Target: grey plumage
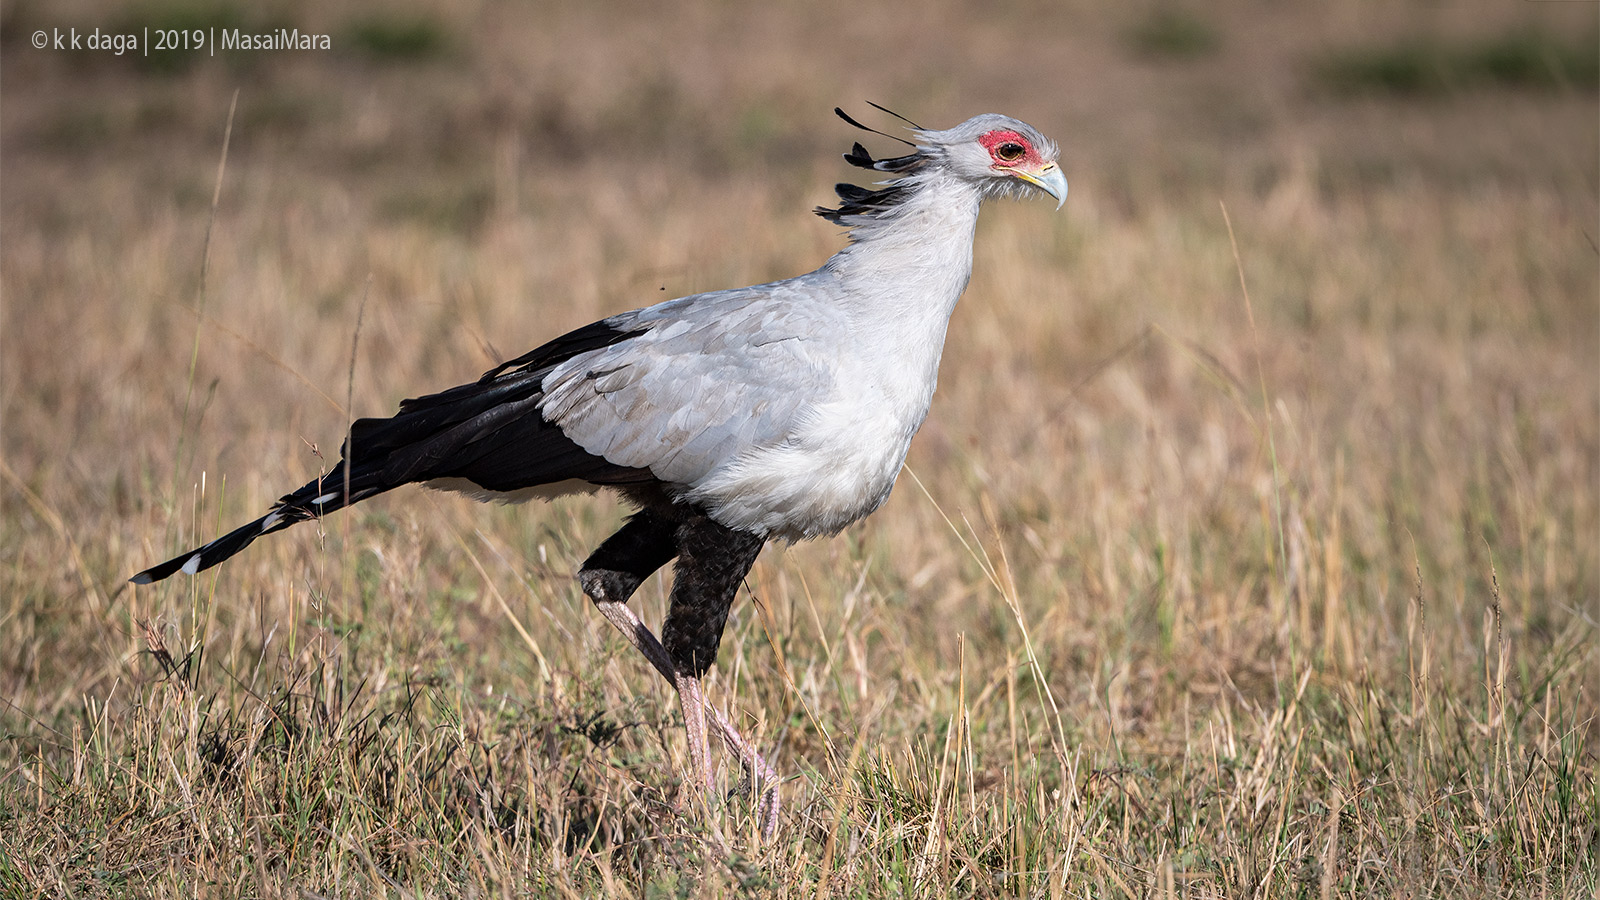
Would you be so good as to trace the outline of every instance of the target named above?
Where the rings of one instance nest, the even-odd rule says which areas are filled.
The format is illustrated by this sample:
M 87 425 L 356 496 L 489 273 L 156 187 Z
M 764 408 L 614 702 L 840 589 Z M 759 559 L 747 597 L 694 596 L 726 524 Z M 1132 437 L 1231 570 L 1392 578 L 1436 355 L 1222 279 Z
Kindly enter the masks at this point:
M 599 486 L 618 489 L 641 510 L 585 562 L 578 578 L 595 604 L 679 691 L 698 780 L 709 785 L 708 722 L 763 788 L 764 828 L 775 827 L 777 798 L 772 767 L 700 695 L 699 678 L 713 662 L 730 603 L 762 543 L 832 534 L 876 509 L 888 497 L 915 432 L 928 412 L 949 317 L 970 276 L 973 232 L 982 200 L 1039 189 L 1062 201 L 1066 191 L 1053 144 L 1024 122 L 991 113 L 944 131 L 915 130 L 910 155 L 876 160 L 858 143 L 844 159 L 854 166 L 894 177 L 873 188 L 839 185 L 840 206 L 817 213 L 850 229 L 848 245 L 814 272 L 769 284 L 693 295 L 606 318 L 494 368 L 473 383 L 404 402 L 393 418 L 357 420 L 332 472 L 281 498 L 267 515 L 203 546 L 132 576 L 140 584 L 216 565 L 265 535 L 411 482 L 487 498 L 518 500 Z M 662 644 L 623 604 L 644 578 L 675 557 L 679 562 Z
M 587 451 L 620 465 L 647 468 L 662 481 L 691 488 L 744 449 L 784 441 L 808 403 L 828 390 L 834 379 L 818 336 L 835 333 L 845 325 L 838 309 L 830 307 L 808 277 L 770 285 L 691 296 L 610 318 L 608 324 L 639 333 L 634 339 L 572 358 L 554 368 L 544 379 L 543 415 Z

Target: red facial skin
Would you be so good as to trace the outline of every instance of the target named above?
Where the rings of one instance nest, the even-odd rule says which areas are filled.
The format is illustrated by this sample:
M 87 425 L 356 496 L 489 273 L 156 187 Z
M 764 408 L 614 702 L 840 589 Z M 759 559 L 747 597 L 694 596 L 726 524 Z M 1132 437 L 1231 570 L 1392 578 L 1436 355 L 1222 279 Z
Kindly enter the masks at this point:
M 996 130 L 982 134 L 979 139 L 980 144 L 990 152 L 994 167 L 1007 169 L 1022 168 L 1035 170 L 1043 166 L 1043 161 L 1035 147 L 1025 138 L 1016 132 L 1008 130 Z M 1007 144 L 1014 144 L 1022 148 L 1024 154 L 1014 159 L 1007 160 L 1000 155 L 1001 148 Z

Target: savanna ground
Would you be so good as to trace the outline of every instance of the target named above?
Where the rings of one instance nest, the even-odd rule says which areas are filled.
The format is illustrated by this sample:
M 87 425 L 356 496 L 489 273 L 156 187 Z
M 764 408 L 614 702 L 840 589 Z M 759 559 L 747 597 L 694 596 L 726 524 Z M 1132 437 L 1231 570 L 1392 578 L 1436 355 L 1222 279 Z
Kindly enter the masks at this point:
M 937 2 L 899 11 L 864 3 L 548 5 L 174 5 L 5 4 L 0 20 L 4 453 L 0 488 L 0 895 L 65 897 L 852 896 L 1592 897 L 1597 887 L 1600 654 L 1600 273 L 1594 4 L 989 4 Z M 574 325 L 658 299 L 803 272 L 841 244 L 837 229 L 808 214 L 849 171 L 836 155 L 861 136 L 831 116 L 835 103 L 888 128 L 869 99 L 941 128 L 981 111 L 1012 112 L 1060 139 L 1072 192 L 1059 215 L 1045 202 L 991 205 L 980 225 L 973 282 L 954 320 L 934 408 L 887 507 L 837 539 L 765 551 L 737 602 L 710 690 L 789 774 L 777 841 L 759 843 L 745 799 L 718 808 L 721 849 L 688 801 L 681 727 L 671 693 L 590 608 L 569 575 L 625 511 L 606 498 L 502 509 L 411 488 L 260 543 L 218 570 L 134 591 L 126 576 L 245 519 L 328 466 L 349 419 L 461 381 Z M 34 30 L 283 25 L 331 34 L 334 50 L 135 56 L 33 49 Z M 648 622 L 664 612 L 659 578 L 634 600 Z

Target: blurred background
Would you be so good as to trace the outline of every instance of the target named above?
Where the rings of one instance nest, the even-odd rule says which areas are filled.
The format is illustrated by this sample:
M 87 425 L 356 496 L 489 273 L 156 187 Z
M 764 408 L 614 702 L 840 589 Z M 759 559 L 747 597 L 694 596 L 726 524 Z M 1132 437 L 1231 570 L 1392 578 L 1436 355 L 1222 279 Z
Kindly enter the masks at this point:
M 10 785 L 43 819 L 78 816 L 19 773 L 39 759 L 72 759 L 88 697 L 111 723 L 106 753 L 185 745 L 175 732 L 133 726 L 177 660 L 192 659 L 240 717 L 273 680 L 294 683 L 311 633 L 340 637 L 319 651 L 383 690 L 427 674 L 465 722 L 490 684 L 551 721 L 620 704 L 653 722 L 670 720 L 671 704 L 625 654 L 598 685 L 581 673 L 617 648 L 566 578 L 622 512 L 607 500 L 499 510 L 411 490 L 257 546 L 207 578 L 131 592 L 126 576 L 218 532 L 328 467 L 350 416 L 386 414 L 402 398 L 450 386 L 590 319 L 680 295 L 783 277 L 813 268 L 843 243 L 838 228 L 810 214 L 851 171 L 838 157 L 855 141 L 895 151 L 833 117 L 834 105 L 892 134 L 903 126 L 867 101 L 939 129 L 986 111 L 1021 117 L 1057 140 L 1071 192 L 1060 214 L 1043 202 L 992 204 L 979 227 L 974 280 L 952 326 L 937 398 L 899 487 L 883 512 L 841 538 L 764 554 L 723 648 L 724 695 L 775 741 L 781 769 L 807 771 L 790 801 L 833 822 L 828 770 L 851 757 L 816 723 L 872 734 L 904 777 L 946 784 L 920 742 L 982 687 L 1022 673 L 1053 691 L 1051 703 L 1023 690 L 1022 730 L 1070 738 L 1094 767 L 1143 758 L 1151 794 L 1177 805 L 1194 722 L 1233 720 L 1232 703 L 1283 704 L 1285 677 L 1305 670 L 1324 698 L 1384 697 L 1418 711 L 1418 664 L 1465 697 L 1497 660 L 1532 723 L 1541 704 L 1594 706 L 1600 563 L 1599 5 L 1587 2 L 1201 2 L 651 3 L 6 2 L 0 6 L 0 691 Z M 162 32 L 327 35 L 329 49 L 57 51 L 55 34 Z M 1029 797 L 1088 783 L 1064 769 L 1017 767 L 1015 708 L 1009 738 L 967 760 L 976 798 L 986 776 Z M 1459 710 L 1418 717 L 1408 784 L 1418 797 L 1460 776 L 1428 767 Z M 1363 775 L 1356 727 L 1326 726 L 1328 783 Z M 82 814 L 133 858 L 157 826 Z M 1591 791 L 1593 715 L 1565 730 Z M 1125 829 L 1110 855 L 1168 853 Z M 1213 809 L 1193 840 L 1217 848 L 1230 839 Z M 624 769 L 646 783 L 675 771 L 659 760 Z M 678 746 L 630 731 L 644 760 Z M 1227 865 L 1179 859 L 1227 887 Z M 1338 891 L 1399 890 L 1355 874 Z M 664 603 L 659 585 L 639 602 L 652 622 Z M 1002 721 L 1001 689 L 973 719 Z M 39 860 L 50 842 L 38 836 L 13 858 Z M 1505 732 L 1512 757 L 1538 737 Z M 812 856 L 827 840 L 794 826 Z M 871 697 L 903 704 L 875 720 Z M 1296 811 L 1315 830 L 1328 807 Z M 532 654 L 509 618 L 528 622 Z

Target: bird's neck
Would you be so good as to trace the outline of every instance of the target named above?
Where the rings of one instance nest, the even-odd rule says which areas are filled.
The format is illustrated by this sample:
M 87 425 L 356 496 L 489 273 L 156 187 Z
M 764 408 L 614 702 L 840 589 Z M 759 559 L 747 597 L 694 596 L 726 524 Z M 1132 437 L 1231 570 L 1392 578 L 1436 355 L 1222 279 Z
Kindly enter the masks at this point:
M 850 243 L 824 266 L 842 280 L 848 293 L 859 302 L 850 314 L 887 325 L 939 322 L 938 337 L 942 344 L 943 329 L 971 275 L 973 241 L 981 199 L 978 187 L 943 173 L 916 177 L 914 187 L 902 201 L 875 218 L 854 225 Z
M 841 373 L 877 396 L 877 408 L 901 429 L 896 452 L 903 455 L 910 438 L 929 410 L 950 317 L 971 273 L 973 240 L 981 199 L 977 188 L 954 177 L 927 177 L 891 211 L 855 225 L 850 245 L 831 258 L 821 272 L 838 280 L 839 297 L 852 328 L 851 372 Z

